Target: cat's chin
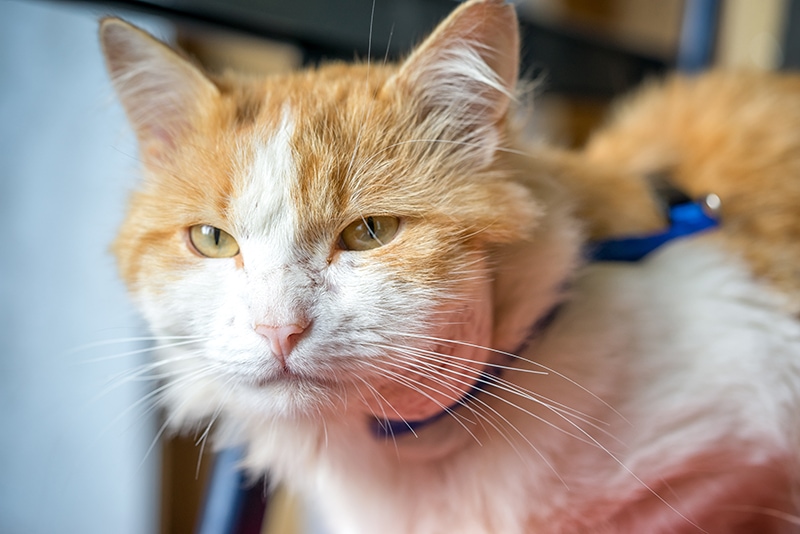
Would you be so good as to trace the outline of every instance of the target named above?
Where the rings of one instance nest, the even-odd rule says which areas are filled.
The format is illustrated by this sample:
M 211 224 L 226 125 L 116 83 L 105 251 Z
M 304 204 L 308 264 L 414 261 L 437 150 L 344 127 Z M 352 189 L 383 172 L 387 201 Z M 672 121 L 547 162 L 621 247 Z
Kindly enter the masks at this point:
M 337 405 L 342 396 L 341 385 L 329 380 L 307 377 L 295 373 L 283 372 L 246 381 L 243 388 L 238 388 L 238 398 L 234 403 L 252 415 L 259 414 L 267 418 L 278 417 L 296 417 L 302 415 L 313 415 L 317 416 Z

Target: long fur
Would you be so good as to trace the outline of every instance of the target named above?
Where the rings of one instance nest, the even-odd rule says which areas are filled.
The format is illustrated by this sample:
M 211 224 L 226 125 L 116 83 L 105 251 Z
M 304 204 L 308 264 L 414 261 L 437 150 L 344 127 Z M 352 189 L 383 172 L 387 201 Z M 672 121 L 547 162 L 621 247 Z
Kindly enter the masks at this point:
M 335 533 L 691 532 L 790 532 L 798 530 L 800 329 L 796 314 L 796 264 L 771 257 L 796 258 L 799 143 L 781 135 L 800 126 L 800 121 L 756 107 L 746 112 L 736 82 L 745 83 L 748 102 L 780 93 L 789 102 L 794 81 L 759 75 L 678 80 L 645 90 L 581 153 L 522 147 L 512 125 L 519 42 L 513 8 L 498 0 L 473 0 L 462 5 L 400 65 L 334 65 L 265 79 L 210 76 L 136 28 L 111 18 L 101 24 L 101 39 L 114 83 L 140 140 L 145 175 L 114 246 L 122 275 L 155 335 L 189 340 L 159 350 L 160 399 L 176 429 L 199 425 L 221 445 L 244 444 L 246 469 L 270 475 L 321 507 Z M 693 195 L 716 192 L 723 200 L 723 230 L 675 242 L 635 265 L 585 264 L 586 239 L 654 231 L 666 223 L 647 177 L 664 173 Z M 398 232 L 368 251 L 343 246 L 342 231 L 371 217 L 397 218 Z M 235 258 L 204 258 L 191 244 L 188 229 L 201 223 L 228 232 L 240 245 Z M 276 357 L 257 326 L 304 325 L 289 354 Z M 417 421 L 445 414 L 412 432 L 387 437 L 374 433 L 375 421 Z M 758 141 L 782 148 L 757 153 L 742 129 L 759 124 Z M 747 211 L 739 194 L 764 200 L 771 212 Z M 750 184 L 763 178 L 769 168 L 768 193 Z M 464 398 L 481 381 L 481 393 Z M 555 320 L 536 330 L 554 312 Z

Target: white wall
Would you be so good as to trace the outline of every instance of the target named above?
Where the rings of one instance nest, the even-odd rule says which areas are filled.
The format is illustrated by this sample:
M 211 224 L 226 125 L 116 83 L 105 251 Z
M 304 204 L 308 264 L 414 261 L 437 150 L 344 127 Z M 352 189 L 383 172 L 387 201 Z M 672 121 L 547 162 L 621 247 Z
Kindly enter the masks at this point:
M 123 214 L 125 194 L 135 181 L 137 167 L 133 142 L 103 69 L 96 36 L 98 10 L 81 4 L 9 1 L 0 1 L 0 532 L 9 534 L 66 533 L 145 533 L 156 531 L 158 449 L 145 458 L 157 426 L 146 405 L 135 405 L 147 392 L 147 383 L 125 381 L 118 375 L 146 361 L 146 354 L 96 360 L 138 348 L 134 342 L 71 350 L 93 342 L 141 335 L 140 323 L 128 303 L 107 249 Z M 119 386 L 103 394 L 110 384 Z

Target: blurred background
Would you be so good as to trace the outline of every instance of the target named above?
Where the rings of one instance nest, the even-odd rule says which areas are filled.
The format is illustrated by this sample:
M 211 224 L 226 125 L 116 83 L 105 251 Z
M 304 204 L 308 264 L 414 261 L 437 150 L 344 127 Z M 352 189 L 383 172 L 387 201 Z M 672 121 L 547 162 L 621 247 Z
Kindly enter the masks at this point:
M 453 0 L 375 0 L 349 0 L 147 0 L 59 2 L 39 0 L 2 0 L 0 8 L 0 236 L 0 534 L 196 532 L 214 457 L 202 458 L 193 438 L 161 437 L 161 417 L 146 400 L 154 385 L 135 372 L 147 361 L 147 332 L 127 301 L 108 249 L 123 214 L 127 192 L 135 186 L 138 167 L 135 143 L 108 83 L 96 38 L 97 19 L 106 14 L 117 14 L 184 48 L 213 70 L 229 65 L 251 72 L 276 72 L 333 58 L 400 57 L 456 5 Z M 675 68 L 691 72 L 717 65 L 769 69 L 800 66 L 800 6 L 786 0 L 522 0 L 517 2 L 523 27 L 523 75 L 541 80 L 531 136 L 578 147 L 603 118 L 610 100 L 645 79 Z M 273 517 L 270 532 L 301 532 Z M 257 532 L 261 527 L 241 524 L 228 532 Z M 255 509 L 261 514 L 267 504 L 259 496 Z M 305 531 L 320 531 L 308 522 Z

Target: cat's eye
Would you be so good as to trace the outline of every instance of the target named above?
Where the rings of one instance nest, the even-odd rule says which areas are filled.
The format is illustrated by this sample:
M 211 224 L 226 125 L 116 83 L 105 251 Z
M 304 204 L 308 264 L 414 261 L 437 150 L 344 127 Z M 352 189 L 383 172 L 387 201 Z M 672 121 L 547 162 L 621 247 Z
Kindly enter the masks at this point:
M 193 246 L 198 253 L 209 258 L 230 258 L 236 256 L 239 252 L 239 246 L 235 239 L 228 233 L 220 229 L 210 225 L 194 225 L 189 230 L 189 238 Z
M 370 217 L 361 218 L 353 222 L 344 229 L 341 235 L 340 244 L 345 250 L 362 251 L 373 249 L 384 245 L 393 239 L 397 232 L 399 227 L 399 218 L 390 216 L 368 216 Z

